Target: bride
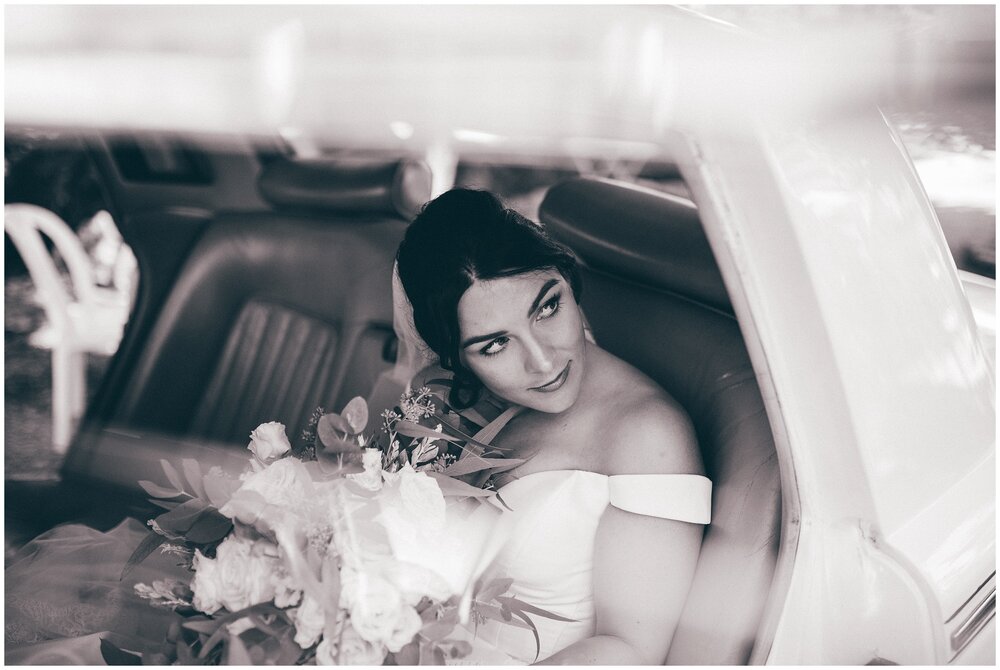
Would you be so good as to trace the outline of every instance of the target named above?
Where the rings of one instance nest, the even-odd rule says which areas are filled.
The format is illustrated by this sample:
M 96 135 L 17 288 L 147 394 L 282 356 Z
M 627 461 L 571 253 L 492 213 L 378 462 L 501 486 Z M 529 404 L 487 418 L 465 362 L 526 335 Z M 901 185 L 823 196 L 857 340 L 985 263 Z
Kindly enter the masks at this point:
M 455 188 L 427 204 L 409 228 L 397 256 L 399 277 L 412 306 L 411 346 L 429 348 L 454 379 L 450 400 L 458 409 L 491 400 L 517 409 L 492 442 L 510 456 L 527 460 L 495 483 L 501 498 L 515 516 L 515 532 L 497 560 L 497 570 L 514 579 L 515 596 L 574 621 L 535 618 L 542 644 L 538 657 L 545 664 L 661 664 L 665 659 L 693 577 L 710 506 L 711 484 L 705 477 L 691 422 L 678 404 L 649 378 L 588 339 L 579 303 L 582 287 L 574 256 L 532 223 L 486 192 Z M 465 662 L 497 662 L 497 650 L 515 662 L 531 663 L 537 652 L 533 635 L 521 628 L 479 625 L 473 654 Z
M 411 225 L 397 255 L 396 326 L 401 343 L 398 367 L 411 375 L 433 363 L 452 373 L 451 405 L 495 416 L 493 445 L 524 462 L 493 482 L 495 502 L 513 516 L 513 532 L 491 569 L 498 575 L 513 578 L 512 596 L 564 618 L 531 617 L 538 629 L 539 645 L 530 631 L 489 621 L 465 631 L 474 651 L 462 664 L 658 664 L 664 662 L 692 580 L 710 505 L 711 484 L 705 477 L 690 421 L 678 404 L 645 375 L 600 348 L 590 337 L 578 303 L 582 288 L 574 256 L 541 229 L 485 192 L 457 188 L 428 203 Z M 179 571 L 172 555 L 152 556 L 121 582 L 121 568 L 146 531 L 133 519 L 104 534 L 80 525 L 56 528 L 28 544 L 5 574 L 6 663 L 101 663 L 99 630 L 157 642 L 167 633 L 171 615 L 127 595 L 136 581 L 148 582 Z

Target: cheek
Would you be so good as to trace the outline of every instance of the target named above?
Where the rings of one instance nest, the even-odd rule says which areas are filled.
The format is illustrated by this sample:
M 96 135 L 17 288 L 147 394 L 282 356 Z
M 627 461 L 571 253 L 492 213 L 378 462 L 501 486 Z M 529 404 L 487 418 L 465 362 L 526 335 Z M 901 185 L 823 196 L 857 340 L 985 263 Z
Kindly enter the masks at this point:
M 508 352 L 493 359 L 489 359 L 481 357 L 470 357 L 463 360 L 463 364 L 476 376 L 483 385 L 493 392 L 502 395 L 502 391 L 512 387 L 517 387 L 518 374 L 515 364 L 511 361 L 515 358 Z
M 583 326 L 580 309 L 574 303 L 573 308 L 557 326 L 553 333 L 553 338 L 558 341 L 560 348 L 567 350 L 579 349 L 584 347 L 585 340 Z

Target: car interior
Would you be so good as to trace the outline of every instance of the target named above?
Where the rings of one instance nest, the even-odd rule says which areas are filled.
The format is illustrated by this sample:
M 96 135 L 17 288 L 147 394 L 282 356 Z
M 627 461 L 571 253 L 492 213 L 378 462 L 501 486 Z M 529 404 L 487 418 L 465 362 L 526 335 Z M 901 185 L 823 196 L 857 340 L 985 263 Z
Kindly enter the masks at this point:
M 149 508 L 136 481 L 159 478 L 161 449 L 176 447 L 176 454 L 197 457 L 211 448 L 240 456 L 248 433 L 262 421 L 282 421 L 293 441 L 317 405 L 336 412 L 354 395 L 370 397 L 380 375 L 393 366 L 396 342 L 392 326 L 391 272 L 395 250 L 411 217 L 431 195 L 431 169 L 413 158 L 298 158 L 274 139 L 213 146 L 214 150 L 194 151 L 197 143 L 166 135 L 154 141 L 84 132 L 82 145 L 105 185 L 105 196 L 125 241 L 133 248 L 140 266 L 140 291 L 120 346 L 70 446 L 58 482 L 7 481 L 5 517 L 8 541 L 23 541 L 56 524 L 79 519 L 106 529 L 128 513 L 145 520 Z M 694 421 L 708 476 L 713 482 L 712 521 L 706 530 L 697 571 L 667 662 L 671 664 L 743 664 L 751 657 L 777 560 L 782 522 L 779 466 L 769 422 L 742 335 L 695 206 L 683 188 L 658 189 L 603 177 L 569 176 L 546 190 L 537 213 L 542 225 L 580 256 L 584 278 L 583 307 L 597 343 L 649 375 L 680 402 Z

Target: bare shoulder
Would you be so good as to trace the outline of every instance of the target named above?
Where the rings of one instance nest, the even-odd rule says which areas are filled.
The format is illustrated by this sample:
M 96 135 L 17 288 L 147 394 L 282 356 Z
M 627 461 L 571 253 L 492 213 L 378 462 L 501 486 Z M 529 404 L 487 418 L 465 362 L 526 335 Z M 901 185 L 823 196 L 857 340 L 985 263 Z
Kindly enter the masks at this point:
M 609 446 L 604 452 L 602 460 L 606 474 L 673 473 L 704 474 L 704 468 L 692 420 L 680 404 L 652 380 L 636 370 L 636 376 L 630 380 L 627 389 L 619 393 L 609 420 L 606 424 L 605 444 Z

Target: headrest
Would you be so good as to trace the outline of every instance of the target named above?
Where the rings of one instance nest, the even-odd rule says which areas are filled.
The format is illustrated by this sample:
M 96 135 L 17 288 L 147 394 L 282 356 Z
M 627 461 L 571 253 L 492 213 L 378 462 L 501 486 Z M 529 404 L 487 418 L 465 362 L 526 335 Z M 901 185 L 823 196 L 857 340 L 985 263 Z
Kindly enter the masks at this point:
M 342 214 L 387 215 L 409 220 L 431 196 L 431 175 L 429 167 L 423 162 L 406 159 L 399 160 L 281 159 L 266 165 L 258 181 L 258 187 L 263 197 L 274 206 Z
M 730 313 L 732 309 L 727 292 L 693 202 L 685 198 L 622 182 L 596 178 L 572 178 L 549 189 L 540 207 L 539 216 L 547 231 L 576 252 L 588 267 L 649 286 L 666 290 Z

